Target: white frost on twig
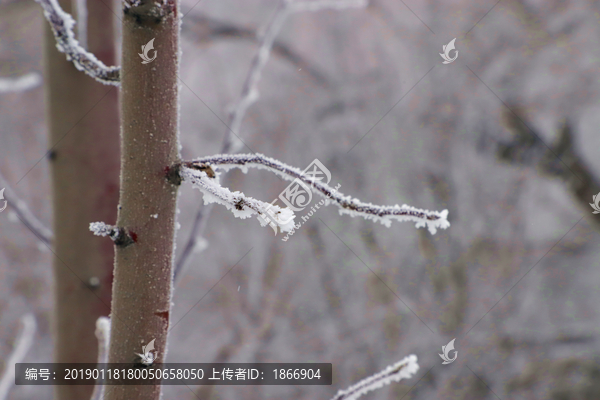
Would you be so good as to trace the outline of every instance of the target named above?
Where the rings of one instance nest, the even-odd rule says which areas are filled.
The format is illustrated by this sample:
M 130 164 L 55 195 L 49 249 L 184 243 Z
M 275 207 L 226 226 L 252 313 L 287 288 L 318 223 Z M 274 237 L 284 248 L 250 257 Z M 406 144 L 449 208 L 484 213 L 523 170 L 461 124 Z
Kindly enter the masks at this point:
M 335 396 L 330 400 L 354 400 L 369 392 L 373 391 L 393 382 L 398 382 L 403 379 L 409 379 L 417 372 L 419 368 L 416 355 L 411 355 L 388 367 L 382 371 L 363 380 L 351 386 L 345 390 L 339 390 Z
M 33 314 L 26 314 L 20 319 L 23 327 L 21 332 L 17 339 L 15 348 L 5 364 L 5 369 L 0 381 L 0 400 L 5 400 L 15 382 L 15 364 L 21 362 L 31 347 L 36 330 L 36 322 Z
M 97 319 L 95 334 L 98 340 L 98 364 L 108 364 L 108 353 L 110 341 L 110 318 L 102 316 Z M 99 379 L 95 385 L 91 400 L 102 400 L 104 397 L 104 390 L 105 386 L 102 379 Z
M 58 50 L 66 55 L 68 61 L 72 61 L 77 69 L 84 72 L 96 80 L 104 84 L 119 86 L 120 82 L 120 67 L 109 67 L 96 58 L 92 53 L 86 51 L 79 43 L 74 34 L 73 29 L 75 22 L 71 15 L 64 12 L 56 0 L 36 0 L 43 8 L 45 17 L 48 21 L 56 39 Z
M 248 218 L 255 214 L 262 216 L 266 216 L 269 209 L 275 215 L 274 222 L 282 221 L 277 225 L 282 232 L 287 232 L 293 229 L 295 216 L 291 210 L 287 208 L 281 208 L 259 200 L 249 197 L 238 191 L 232 192 L 227 188 L 223 187 L 213 178 L 209 178 L 206 172 L 191 168 L 182 167 L 180 175 L 183 179 L 192 183 L 192 185 L 203 193 L 204 204 L 217 203 L 223 205 L 228 209 L 233 212 L 234 216 L 243 219 Z M 268 223 L 258 218 L 263 227 Z
M 431 234 L 435 234 L 438 229 L 446 229 L 451 225 L 447 219 L 448 209 L 440 212 L 420 209 L 406 205 L 381 206 L 363 202 L 350 196 L 344 196 L 341 192 L 336 192 L 333 188 L 311 176 L 305 174 L 297 168 L 289 166 L 279 161 L 261 154 L 237 154 L 235 155 L 216 155 L 202 158 L 181 164 L 186 172 L 191 168 L 204 168 L 214 166 L 226 171 L 232 168 L 239 168 L 245 171 L 250 167 L 268 170 L 287 180 L 299 179 L 310 187 L 314 192 L 319 194 L 326 199 L 325 206 L 332 203 L 338 206 L 340 215 L 347 214 L 353 217 L 358 216 L 381 223 L 387 227 L 391 226 L 392 220 L 416 222 L 415 228 L 427 227 Z M 194 172 L 200 172 L 195 169 Z
M 34 233 L 39 240 L 50 247 L 53 236 L 52 231 L 45 226 L 30 210 L 24 201 L 19 198 L 12 189 L 2 174 L 0 172 L 0 188 L 4 188 L 4 198 L 10 206 L 9 211 L 9 219 L 16 214 L 16 217 L 27 227 Z M 0 207 L 3 206 L 0 201 Z M 13 215 L 10 211 L 14 211 Z
M 103 222 L 94 222 L 89 225 L 90 231 L 94 233 L 94 235 L 98 236 L 102 236 L 104 237 L 108 236 L 115 239 L 118 237 L 119 231 L 118 227 L 113 225 L 109 225 Z
M 38 86 L 42 83 L 42 79 L 41 75 L 37 73 L 32 72 L 15 78 L 0 77 L 0 93 L 14 92 L 25 91 L 34 88 Z

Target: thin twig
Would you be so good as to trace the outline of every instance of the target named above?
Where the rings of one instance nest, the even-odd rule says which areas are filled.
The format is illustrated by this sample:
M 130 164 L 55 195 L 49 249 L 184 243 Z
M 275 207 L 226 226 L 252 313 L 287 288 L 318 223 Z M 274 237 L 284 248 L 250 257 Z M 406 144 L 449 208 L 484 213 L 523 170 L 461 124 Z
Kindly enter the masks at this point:
M 77 69 L 84 72 L 96 80 L 104 84 L 118 86 L 120 83 L 120 67 L 115 66 L 109 67 L 96 58 L 93 54 L 84 49 L 75 38 L 73 27 L 75 22 L 71 15 L 63 11 L 56 0 L 36 0 L 43 8 L 45 17 L 48 21 L 56 39 L 57 43 L 56 45 L 58 50 L 66 55 L 68 61 L 72 61 Z
M 258 91 L 257 87 L 261 77 L 262 70 L 266 64 L 274 44 L 275 39 L 288 15 L 292 12 L 305 11 L 315 11 L 327 8 L 344 9 L 342 8 L 364 7 L 368 6 L 368 0 L 317 1 L 310 5 L 304 5 L 305 1 L 294 3 L 286 0 L 282 0 L 277 9 L 274 16 L 266 27 L 260 41 L 258 50 L 254 57 L 243 85 L 242 92 L 236 106 L 228 116 L 227 128 L 221 150 L 222 154 L 238 151 L 240 147 L 239 130 L 242 121 L 247 110 L 258 98 Z M 176 284 L 183 275 L 192 251 L 195 247 L 199 237 L 203 234 L 207 221 L 212 209 L 212 204 L 199 208 L 195 221 L 183 251 L 175 264 L 174 277 Z M 232 133 L 237 136 L 237 142 L 233 146 L 232 139 Z
M 14 211 L 9 208 L 9 212 L 13 211 L 22 223 L 32 231 L 40 241 L 49 246 L 51 245 L 53 234 L 51 230 L 46 227 L 43 223 L 39 221 L 27 206 L 25 202 L 20 199 L 12 189 L 1 173 L 0 174 L 0 189 L 4 187 L 4 198 Z M 1 195 L 0 198 L 0 207 L 2 207 L 1 200 Z
M 23 326 L 17 339 L 15 348 L 5 364 L 5 370 L 0 380 L 0 400 L 5 400 L 15 382 L 15 365 L 23 360 L 25 356 L 31 347 L 36 330 L 36 321 L 33 314 L 26 314 L 20 319 Z
M 15 78 L 4 77 L 0 77 L 0 93 L 16 92 L 25 91 L 34 88 L 38 86 L 42 83 L 42 78 L 40 74 L 31 72 Z
M 355 384 L 345 390 L 341 390 L 330 400 L 354 400 L 369 392 L 388 385 L 393 382 L 397 382 L 403 379 L 409 379 L 418 371 L 419 367 L 416 355 L 411 355 L 388 367 L 382 371 Z
M 95 334 L 98 340 L 98 364 L 108 364 L 108 353 L 110 341 L 110 319 L 106 317 L 99 317 L 96 322 L 96 327 Z M 105 386 L 100 378 L 95 386 L 90 400 L 102 400 L 104 396 L 104 390 Z

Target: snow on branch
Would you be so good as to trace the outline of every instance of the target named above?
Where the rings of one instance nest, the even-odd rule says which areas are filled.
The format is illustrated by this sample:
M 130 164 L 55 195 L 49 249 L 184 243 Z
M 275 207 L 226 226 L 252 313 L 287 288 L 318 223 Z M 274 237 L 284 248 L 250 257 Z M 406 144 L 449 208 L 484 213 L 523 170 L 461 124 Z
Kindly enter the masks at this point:
M 232 133 L 237 136 L 244 116 L 248 108 L 259 98 L 258 85 L 260 81 L 262 72 L 268 60 L 276 38 L 288 16 L 292 13 L 306 11 L 316 11 L 324 9 L 339 9 L 365 7 L 369 4 L 367 0 L 346 0 L 298 1 L 282 0 L 274 16 L 262 34 L 258 50 L 252 61 L 251 66 L 244 82 L 242 92 L 239 100 L 229 115 L 229 128 L 226 133 L 221 153 L 235 152 L 239 151 L 243 145 L 238 136 L 234 140 L 231 135 Z
M 110 237 L 116 245 L 123 247 L 127 247 L 128 245 L 132 244 L 136 241 L 134 236 L 129 233 L 125 228 L 109 225 L 103 222 L 94 222 L 89 224 L 89 230 L 97 236 Z
M 98 364 L 108 364 L 108 355 L 110 340 L 110 319 L 107 317 L 99 317 L 96 322 L 96 327 L 95 334 L 98 340 Z M 94 388 L 91 398 L 91 400 L 102 400 L 104 397 L 104 390 L 105 386 L 100 378 Z
M 77 69 L 84 72 L 96 80 L 104 84 L 118 86 L 120 81 L 120 67 L 109 67 L 96 58 L 92 53 L 86 51 L 75 38 L 73 27 L 75 22 L 71 15 L 64 12 L 56 0 L 36 0 L 43 8 L 45 17 L 48 21 L 57 41 L 56 45 L 59 51 L 65 54 L 68 60 L 73 62 Z
M 40 74 L 36 73 L 27 73 L 27 74 L 14 78 L 0 77 L 0 93 L 16 92 L 25 91 L 36 87 L 41 84 L 42 78 Z
M 20 334 L 17 339 L 15 348 L 5 364 L 5 369 L 0 381 L 0 400 L 6 400 L 10 391 L 15 382 L 15 364 L 21 362 L 31 347 L 36 330 L 36 322 L 33 314 L 26 314 L 20 319 L 23 326 Z
M 397 382 L 403 379 L 408 379 L 419 370 L 419 366 L 417 360 L 417 356 L 411 355 L 388 367 L 382 371 L 355 384 L 345 390 L 341 390 L 330 400 L 354 400 L 369 392 L 373 391 L 393 382 Z
M 45 226 L 30 210 L 24 201 L 19 198 L 11 188 L 6 180 L 0 172 L 0 199 L 0 207 L 3 207 L 3 203 L 1 200 L 5 200 L 6 204 L 10 204 L 9 213 L 12 211 L 14 214 L 9 214 L 9 219 L 15 214 L 20 221 L 33 232 L 40 241 L 50 247 L 53 236 L 52 231 Z
M 281 208 L 259 200 L 249 197 L 238 191 L 232 192 L 228 189 L 221 186 L 214 178 L 210 178 L 208 174 L 202 170 L 191 167 L 192 168 L 182 168 L 180 172 L 182 178 L 190 182 L 203 193 L 204 204 L 217 203 L 223 205 L 233 212 L 234 216 L 244 219 L 256 214 L 265 218 L 260 220 L 262 226 L 267 226 L 266 217 L 268 210 L 275 215 L 277 224 L 282 232 L 288 232 L 292 230 L 294 226 L 294 218 L 293 211 L 286 208 Z
M 297 168 L 289 166 L 279 161 L 260 154 L 238 154 L 236 155 L 218 155 L 201 158 L 197 160 L 181 163 L 182 169 L 180 173 L 183 179 L 189 178 L 202 191 L 209 194 L 208 202 L 215 202 L 212 197 L 218 197 L 221 204 L 225 204 L 228 209 L 234 209 L 234 215 L 246 218 L 252 214 L 251 209 L 261 215 L 269 208 L 277 212 L 283 221 L 293 215 L 292 211 L 287 208 L 281 208 L 255 200 L 246 204 L 244 193 L 237 192 L 233 194 L 219 185 L 218 180 L 208 178 L 207 172 L 214 176 L 218 177 L 212 168 L 214 166 L 226 171 L 233 168 L 240 168 L 245 174 L 250 167 L 268 170 L 287 180 L 299 180 L 326 199 L 325 205 L 332 203 L 338 206 L 340 215 L 347 214 L 353 217 L 360 216 L 368 220 L 378 221 L 389 228 L 392 220 L 416 222 L 416 228 L 427 227 L 431 234 L 435 234 L 438 229 L 447 229 L 450 225 L 447 219 L 448 209 L 440 212 L 418 209 L 407 205 L 381 206 L 363 202 L 350 196 L 346 196 L 312 176 L 305 174 Z M 261 225 L 266 225 L 260 217 Z M 286 224 L 285 229 L 293 227 Z M 243 209 L 247 205 L 250 210 Z

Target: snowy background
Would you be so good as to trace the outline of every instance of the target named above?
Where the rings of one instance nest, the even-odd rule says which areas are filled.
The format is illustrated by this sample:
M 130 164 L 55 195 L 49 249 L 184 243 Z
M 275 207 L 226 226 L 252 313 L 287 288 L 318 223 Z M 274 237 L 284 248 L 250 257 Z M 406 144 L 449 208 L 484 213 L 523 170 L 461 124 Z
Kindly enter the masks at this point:
M 600 398 L 600 216 L 574 196 L 566 181 L 541 174 L 534 166 L 501 161 L 497 154 L 498 142 L 509 142 L 514 135 L 504 117 L 514 109 L 544 146 L 553 144 L 566 119 L 571 123 L 574 152 L 600 182 L 600 45 L 600 3 L 592 1 L 462 1 L 372 0 L 368 8 L 291 15 L 277 38 L 281 50 L 272 54 L 259 85 L 260 99 L 250 108 L 238 134 L 250 149 L 304 170 L 316 157 L 332 172 L 331 185 L 341 184 L 340 192 L 381 205 L 405 204 L 438 212 L 448 208 L 451 227 L 433 235 L 409 222 L 393 222 L 390 228 L 364 219 L 338 215 L 336 207 L 321 208 L 286 242 L 254 218 L 240 220 L 222 206 L 215 206 L 204 234 L 209 246 L 195 257 L 174 295 L 168 362 L 332 362 L 335 369 L 333 386 L 240 386 L 164 387 L 165 399 L 330 399 L 336 391 L 413 353 L 421 368 L 415 377 L 365 396 L 370 399 L 564 399 L 591 400 Z M 278 3 L 273 0 L 183 0 L 182 48 L 181 133 L 184 160 L 218 153 L 224 134 L 228 106 L 237 100 L 258 42 L 251 35 L 269 22 Z M 12 349 L 23 313 L 34 312 L 38 322 L 36 341 L 25 362 L 51 361 L 50 321 L 52 296 L 51 253 L 40 247 L 31 232 L 4 212 L 0 214 L 0 372 Z M 27 92 L 0 94 L 0 170 L 40 219 L 51 226 L 51 199 L 47 161 L 42 159 L 47 149 L 42 86 Z M 31 0 L 0 2 L 0 77 L 42 70 L 42 18 L 39 6 Z M 268 172 L 231 170 L 223 181 L 230 188 L 270 203 L 289 184 Z M 203 196 L 185 184 L 180 197 L 178 252 L 182 249 Z M 52 387 L 14 387 L 9 399 L 51 399 Z M 207 36 L 207 20 L 225 23 L 252 34 Z M 454 337 L 458 359 L 445 366 L 437 353 Z M 445 66 L 438 52 L 455 37 L 458 59 Z

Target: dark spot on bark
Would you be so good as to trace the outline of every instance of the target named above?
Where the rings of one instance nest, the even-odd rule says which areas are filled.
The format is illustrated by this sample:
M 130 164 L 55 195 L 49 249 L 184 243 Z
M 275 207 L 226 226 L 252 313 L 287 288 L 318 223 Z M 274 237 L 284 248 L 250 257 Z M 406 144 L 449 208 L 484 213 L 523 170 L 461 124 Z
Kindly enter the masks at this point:
M 114 241 L 115 245 L 124 248 L 136 242 L 137 242 L 137 236 L 138 235 L 133 232 L 128 232 L 123 228 L 119 228 L 118 236 L 117 237 Z
M 168 322 L 169 316 L 169 311 L 157 311 L 159 312 L 155 312 L 154 314 L 162 318 L 166 321 Z
M 176 186 L 180 186 L 182 182 L 182 178 L 180 174 L 181 164 L 177 164 L 171 167 L 167 166 L 166 166 L 164 172 L 165 170 L 165 176 L 167 180 L 167 181 Z

